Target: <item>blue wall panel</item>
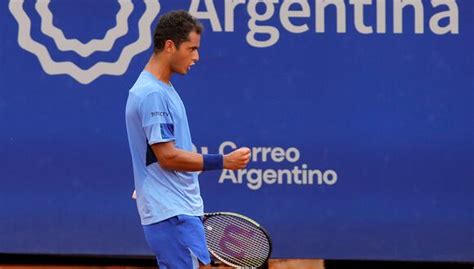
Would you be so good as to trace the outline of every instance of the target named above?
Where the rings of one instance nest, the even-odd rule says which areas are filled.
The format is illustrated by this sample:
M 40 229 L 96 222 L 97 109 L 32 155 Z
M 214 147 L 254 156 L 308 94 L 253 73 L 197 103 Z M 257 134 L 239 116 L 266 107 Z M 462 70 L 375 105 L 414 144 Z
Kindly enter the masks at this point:
M 274 258 L 316 258 L 474 261 L 474 210 L 472 200 L 474 185 L 474 20 L 474 1 L 413 1 L 399 12 L 397 5 L 408 1 L 379 0 L 363 7 L 363 17 L 355 14 L 363 6 L 340 0 L 324 8 L 321 0 L 304 0 L 288 6 L 291 1 L 244 1 L 234 9 L 233 29 L 223 1 L 132 1 L 85 1 L 27 1 L 11 0 L 0 3 L 0 253 L 34 253 L 140 255 L 150 254 L 143 237 L 134 201 L 129 198 L 134 187 L 124 119 L 124 109 L 127 93 L 152 52 L 148 37 L 158 15 L 173 9 L 199 10 L 197 16 L 214 18 L 201 20 L 205 26 L 200 52 L 201 60 L 186 77 L 175 76 L 172 80 L 186 105 L 194 142 L 198 152 L 229 152 L 232 145 L 253 147 L 253 159 L 245 172 L 207 172 L 200 175 L 202 193 L 207 211 L 236 211 L 254 218 L 269 230 L 274 242 Z M 123 31 L 109 48 L 93 52 L 100 45 L 87 45 L 90 40 L 107 38 L 107 31 L 117 25 Z M 300 10 L 301 17 L 284 22 L 289 10 Z M 305 27 L 302 33 L 291 33 L 288 23 Z M 127 13 L 126 24 L 116 22 L 116 13 Z M 59 29 L 64 38 L 53 35 L 51 28 Z M 374 33 L 362 34 L 362 23 Z M 325 29 L 317 18 L 325 14 Z M 81 50 L 91 50 L 90 56 L 81 55 Z M 401 32 L 397 33 L 397 20 L 401 20 Z M 438 23 L 436 17 L 450 15 Z M 254 14 L 269 15 L 264 20 Z M 108 63 L 102 69 L 94 65 Z

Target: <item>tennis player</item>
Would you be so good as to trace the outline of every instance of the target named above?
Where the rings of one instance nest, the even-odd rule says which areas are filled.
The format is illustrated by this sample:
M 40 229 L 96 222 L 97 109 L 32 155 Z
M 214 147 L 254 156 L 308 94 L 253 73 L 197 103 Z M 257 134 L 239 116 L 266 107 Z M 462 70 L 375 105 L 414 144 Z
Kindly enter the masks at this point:
M 175 269 L 199 268 L 199 263 L 205 265 L 210 263 L 209 253 L 206 246 L 205 235 L 201 219 L 203 215 L 203 203 L 200 193 L 197 171 L 225 169 L 244 169 L 250 158 L 250 148 L 240 148 L 226 155 L 214 154 L 199 154 L 192 152 L 192 142 L 185 108 L 177 91 L 170 82 L 174 73 L 185 75 L 199 59 L 200 38 L 203 27 L 195 18 L 185 11 L 173 11 L 161 16 L 154 32 L 154 51 L 149 61 L 133 86 L 130 90 L 126 106 L 126 125 L 133 166 L 137 205 L 146 240 L 154 253 L 161 269 L 171 268 Z

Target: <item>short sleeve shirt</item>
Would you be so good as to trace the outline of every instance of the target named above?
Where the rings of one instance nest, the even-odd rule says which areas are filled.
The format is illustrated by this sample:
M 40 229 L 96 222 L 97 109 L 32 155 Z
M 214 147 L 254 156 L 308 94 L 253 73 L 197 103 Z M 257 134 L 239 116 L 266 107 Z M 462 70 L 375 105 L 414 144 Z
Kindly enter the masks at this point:
M 143 71 L 134 85 L 130 90 L 126 106 L 126 125 L 133 166 L 135 187 L 137 194 L 137 205 L 142 224 L 146 225 L 158 222 L 180 214 L 199 216 L 203 214 L 203 202 L 201 197 L 197 173 L 193 172 L 180 172 L 161 168 L 150 146 L 156 143 L 173 142 L 177 148 L 188 151 L 192 151 L 193 147 L 185 108 L 181 99 L 174 87 L 159 80 L 147 71 Z

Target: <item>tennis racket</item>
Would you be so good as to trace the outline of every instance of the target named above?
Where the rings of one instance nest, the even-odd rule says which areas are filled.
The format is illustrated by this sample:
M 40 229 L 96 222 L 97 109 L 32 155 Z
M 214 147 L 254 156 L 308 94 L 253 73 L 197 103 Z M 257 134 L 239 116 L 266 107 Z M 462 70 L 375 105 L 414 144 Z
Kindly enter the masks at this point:
M 227 265 L 240 268 L 259 268 L 267 262 L 271 255 L 272 247 L 271 240 L 267 232 L 255 221 L 245 216 L 239 214 L 228 212 L 218 212 L 214 213 L 205 213 L 203 223 L 205 231 L 207 244 L 209 252 L 217 259 Z

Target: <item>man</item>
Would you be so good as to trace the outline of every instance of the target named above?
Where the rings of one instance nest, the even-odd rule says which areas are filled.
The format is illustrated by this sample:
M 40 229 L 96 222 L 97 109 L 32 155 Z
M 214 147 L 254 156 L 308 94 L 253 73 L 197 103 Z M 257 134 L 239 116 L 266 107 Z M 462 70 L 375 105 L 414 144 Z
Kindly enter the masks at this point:
M 241 169 L 246 167 L 250 157 L 250 149 L 240 148 L 226 155 L 214 154 L 203 155 L 192 152 L 192 143 L 185 108 L 170 80 L 174 73 L 185 75 L 199 59 L 200 35 L 202 31 L 202 25 L 186 11 L 174 11 L 161 16 L 154 34 L 154 51 L 148 63 L 129 93 L 126 108 L 126 120 L 128 137 L 132 156 L 137 205 L 147 242 L 156 256 L 159 268 L 198 268 L 199 262 L 209 265 L 210 259 L 206 244 L 203 226 L 200 218 L 203 214 L 203 203 L 200 193 L 197 171 L 221 169 Z

